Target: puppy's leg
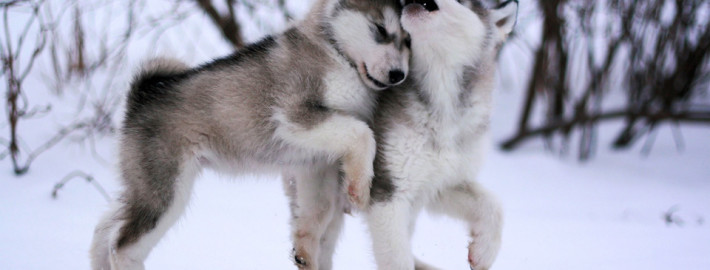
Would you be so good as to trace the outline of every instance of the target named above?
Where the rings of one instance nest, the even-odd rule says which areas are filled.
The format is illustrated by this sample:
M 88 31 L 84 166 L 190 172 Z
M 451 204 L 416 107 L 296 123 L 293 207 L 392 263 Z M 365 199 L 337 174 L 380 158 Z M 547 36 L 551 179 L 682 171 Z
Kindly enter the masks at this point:
M 336 190 L 337 196 L 336 194 L 334 209 L 330 223 L 328 224 L 325 232 L 321 238 L 320 266 L 320 270 L 331 270 L 333 267 L 333 257 L 338 240 L 343 226 L 346 209 L 346 199 L 345 194 L 341 192 L 339 186 Z
M 412 221 L 417 215 L 418 211 L 418 207 L 414 206 L 410 201 L 398 198 L 394 198 L 390 201 L 376 203 L 372 205 L 367 214 L 367 220 L 373 243 L 373 249 L 378 269 L 383 270 L 410 270 L 415 269 L 415 260 L 411 251 L 411 246 L 410 239 L 411 235 Z
M 472 241 L 469 246 L 469 252 L 468 259 L 472 269 L 481 270 L 485 270 L 490 269 L 496 258 L 501 245 L 502 224 L 503 220 L 502 215 L 502 209 L 498 201 L 490 193 L 477 183 L 472 181 L 469 181 L 450 188 L 439 193 L 437 198 L 430 205 L 429 210 L 433 212 L 443 213 L 462 220 L 468 223 L 470 231 L 472 237 Z
M 110 236 L 114 230 L 118 221 L 116 216 L 120 205 L 114 205 L 112 209 L 106 212 L 95 229 L 90 251 L 91 269 L 96 270 L 111 270 L 110 257 Z
M 126 180 L 126 189 L 119 201 L 119 206 L 114 211 L 107 214 L 97 227 L 92 246 L 92 268 L 108 270 L 107 263 L 113 269 L 127 270 L 144 269 L 143 263 L 152 249 L 158 242 L 169 228 L 178 220 L 187 204 L 193 188 L 193 184 L 200 168 L 197 161 L 185 162 L 177 160 L 179 156 L 160 155 L 156 152 L 150 152 L 155 156 L 150 159 L 123 159 L 123 176 Z
M 372 131 L 366 123 L 353 117 L 337 113 L 330 113 L 320 121 L 308 126 L 292 122 L 285 115 L 277 115 L 276 119 L 280 122 L 276 130 L 276 136 L 287 142 L 303 149 L 327 155 L 334 159 L 340 158 L 343 164 L 342 168 L 345 174 L 345 185 L 351 202 L 360 209 L 365 209 L 369 203 L 369 196 L 373 174 L 373 163 L 376 149 L 374 136 Z
M 296 180 L 297 173 L 292 170 L 284 170 L 282 173 L 282 181 L 284 190 L 289 204 L 289 208 L 291 215 L 290 223 L 292 224 L 296 216 L 297 205 Z
M 336 212 L 340 211 L 337 201 L 340 194 L 337 166 L 332 165 L 321 166 L 292 171 L 287 174 L 293 181 L 291 182 L 295 191 L 293 212 L 292 219 L 292 235 L 294 243 L 294 263 L 301 269 L 315 270 L 319 268 L 322 258 L 321 249 L 324 237 L 327 237 L 329 226 Z M 330 269 L 329 265 L 324 269 Z

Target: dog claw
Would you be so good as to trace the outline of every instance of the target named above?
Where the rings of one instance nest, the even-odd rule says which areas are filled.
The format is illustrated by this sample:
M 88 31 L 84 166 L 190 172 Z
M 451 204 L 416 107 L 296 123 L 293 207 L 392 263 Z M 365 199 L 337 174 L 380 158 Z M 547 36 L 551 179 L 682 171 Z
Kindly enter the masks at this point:
M 300 268 L 305 267 L 307 266 L 307 262 L 305 258 L 297 255 L 295 249 L 293 251 L 294 255 L 293 260 L 294 258 L 294 263 Z
M 297 265 L 301 267 L 303 267 L 307 266 L 307 262 L 306 262 L 305 258 L 298 256 L 294 256 L 294 260 Z

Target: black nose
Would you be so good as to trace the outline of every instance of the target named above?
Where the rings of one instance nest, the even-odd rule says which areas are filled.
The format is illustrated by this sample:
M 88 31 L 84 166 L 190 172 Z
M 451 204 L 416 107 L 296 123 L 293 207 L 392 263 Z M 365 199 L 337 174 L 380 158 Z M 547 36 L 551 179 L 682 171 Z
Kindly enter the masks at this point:
M 403 81 L 404 80 L 406 75 L 405 74 L 402 70 L 393 70 L 389 72 L 389 82 L 392 84 L 397 84 Z

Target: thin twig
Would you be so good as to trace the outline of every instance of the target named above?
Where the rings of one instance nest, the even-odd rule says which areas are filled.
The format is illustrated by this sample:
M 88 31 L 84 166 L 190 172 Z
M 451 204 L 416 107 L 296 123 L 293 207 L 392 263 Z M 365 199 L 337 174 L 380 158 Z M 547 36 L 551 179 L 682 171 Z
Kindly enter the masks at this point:
M 570 129 L 588 122 L 596 122 L 614 119 L 632 117 L 643 117 L 647 119 L 651 119 L 658 122 L 666 120 L 710 124 L 710 112 L 684 112 L 671 114 L 669 113 L 640 113 L 623 110 L 619 110 L 593 115 L 589 115 L 579 118 L 573 118 L 569 120 L 552 123 L 536 128 L 530 128 L 523 130 L 512 138 L 503 142 L 501 146 L 503 150 L 511 150 L 523 141 L 532 137 L 542 135 L 561 130 Z
M 97 190 L 106 200 L 108 202 L 112 201 L 110 196 L 105 190 L 97 181 L 93 176 L 82 171 L 77 170 L 77 171 L 72 172 L 67 175 L 58 182 L 54 187 L 51 194 L 53 199 L 57 199 L 58 193 L 67 183 L 73 179 L 77 178 L 81 178 L 92 184 Z
M 31 118 L 43 116 L 49 113 L 52 109 L 51 105 L 48 105 L 44 107 L 36 107 L 33 109 L 29 111 L 23 111 L 18 115 L 24 119 L 29 119 Z
M 32 53 L 31 57 L 29 58 L 29 62 L 25 68 L 25 69 L 18 78 L 18 81 L 22 82 L 28 75 L 32 69 L 36 60 L 39 55 L 44 49 L 46 45 L 47 41 L 47 36 L 46 32 L 47 30 L 42 19 L 41 14 L 40 16 L 39 11 L 40 5 L 45 1 L 40 1 L 33 9 L 34 17 L 36 17 L 39 22 L 40 32 L 40 42 L 36 46 Z M 18 48 L 19 53 L 20 48 Z
M 54 146 L 60 142 L 65 138 L 71 133 L 75 131 L 86 127 L 88 125 L 85 123 L 78 123 L 61 129 L 57 134 L 48 140 L 30 153 L 27 158 L 24 166 L 16 169 L 16 174 L 20 175 L 26 173 L 30 166 L 33 161 L 41 154 L 50 149 Z
M 675 142 L 677 151 L 680 152 L 684 152 L 685 148 L 685 142 L 681 130 L 679 121 L 673 121 L 672 124 L 671 129 L 673 133 L 673 137 Z
M 645 156 L 649 156 L 650 154 L 658 134 L 658 128 L 657 130 L 658 125 L 655 123 L 650 123 L 648 127 L 649 130 L 646 139 L 646 141 L 643 148 L 642 147 L 641 153 Z

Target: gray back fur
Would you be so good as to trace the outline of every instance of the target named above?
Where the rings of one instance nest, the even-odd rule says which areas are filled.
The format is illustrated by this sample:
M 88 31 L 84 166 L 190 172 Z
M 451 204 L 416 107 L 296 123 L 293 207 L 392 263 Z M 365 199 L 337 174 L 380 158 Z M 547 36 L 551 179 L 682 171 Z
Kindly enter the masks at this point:
M 280 35 L 267 37 L 228 56 L 191 69 L 179 61 L 168 59 L 158 59 L 148 62 L 133 80 L 126 104 L 127 108 L 121 133 L 120 169 L 126 190 L 120 200 L 125 205 L 116 218 L 127 221 L 121 229 L 118 248 L 133 243 L 142 235 L 153 229 L 174 198 L 175 180 L 184 168 L 198 161 L 216 168 L 230 167 L 231 171 L 250 173 L 293 165 L 306 165 L 325 157 L 295 149 L 273 136 L 277 125 L 275 114 L 280 112 L 288 116 L 288 120 L 307 129 L 320 122 L 336 111 L 361 116 L 371 112 L 344 112 L 339 108 L 328 107 L 324 100 L 326 72 L 356 72 L 346 59 L 333 48 L 328 33 L 324 31 L 334 4 L 340 8 L 373 10 L 385 5 L 397 6 L 397 1 L 351 0 L 320 0 L 303 22 Z

